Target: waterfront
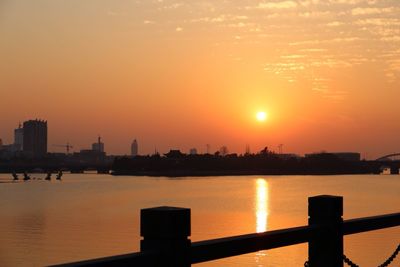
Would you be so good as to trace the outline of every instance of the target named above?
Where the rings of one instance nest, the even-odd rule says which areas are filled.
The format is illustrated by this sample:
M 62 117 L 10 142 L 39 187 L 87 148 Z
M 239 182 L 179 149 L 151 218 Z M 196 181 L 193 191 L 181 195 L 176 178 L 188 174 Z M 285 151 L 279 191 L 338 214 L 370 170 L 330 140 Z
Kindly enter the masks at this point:
M 307 224 L 307 197 L 320 194 L 332 194 L 344 196 L 344 219 L 395 212 L 399 212 L 400 202 L 400 177 L 384 175 L 334 176 L 256 176 L 183 178 L 113 177 L 106 175 L 85 174 L 75 175 L 66 174 L 61 182 L 55 180 L 51 182 L 36 181 L 0 184 L 0 226 L 2 230 L 0 237 L 0 266 L 37 266 L 133 252 L 139 250 L 139 210 L 143 208 L 164 205 L 187 207 L 192 209 L 192 237 L 193 241 L 303 225 Z M 360 264 L 367 266 L 379 265 L 392 252 L 399 242 L 400 228 L 393 228 L 344 238 L 346 254 Z M 199 266 L 302 266 L 307 256 L 307 245 L 300 245 L 291 247 L 256 253 L 198 265 Z M 0 174 L 0 181 L 10 180 L 10 176 Z

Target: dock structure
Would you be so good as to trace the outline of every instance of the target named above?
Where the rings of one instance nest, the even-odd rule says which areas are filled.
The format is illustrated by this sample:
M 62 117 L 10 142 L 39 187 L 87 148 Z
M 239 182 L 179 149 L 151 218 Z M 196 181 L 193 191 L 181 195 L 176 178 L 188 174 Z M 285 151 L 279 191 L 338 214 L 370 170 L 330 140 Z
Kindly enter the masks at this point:
M 306 259 L 305 266 L 314 267 L 344 267 L 344 262 L 356 265 L 343 253 L 344 236 L 392 227 L 400 226 L 400 213 L 389 214 L 348 220 L 343 220 L 343 197 L 337 196 L 322 195 L 308 198 L 308 225 L 292 228 L 222 238 L 197 242 L 190 242 L 191 227 L 190 216 L 191 210 L 186 208 L 166 207 L 159 207 L 141 210 L 141 220 L 140 231 L 142 238 L 140 252 L 58 265 L 52 265 L 58 267 L 70 267 L 87 266 L 98 267 L 103 266 L 184 267 L 188 267 L 194 264 L 250 253 L 304 243 L 308 243 L 308 259 Z M 396 256 L 400 251 L 400 244 L 395 251 L 382 266 L 387 266 Z

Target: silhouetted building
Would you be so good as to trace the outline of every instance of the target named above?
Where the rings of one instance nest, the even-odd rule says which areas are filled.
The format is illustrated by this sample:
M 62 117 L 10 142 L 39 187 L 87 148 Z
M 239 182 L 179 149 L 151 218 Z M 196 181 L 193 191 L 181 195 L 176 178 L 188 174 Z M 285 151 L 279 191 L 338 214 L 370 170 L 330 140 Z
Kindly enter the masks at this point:
M 198 153 L 197 154 L 197 149 L 196 148 L 192 148 L 189 150 L 189 154 L 192 155 L 197 155 Z
M 104 162 L 106 158 L 106 154 L 103 152 L 102 152 L 95 150 L 82 150 L 78 153 L 74 153 L 73 156 L 74 158 L 78 159 L 80 163 L 91 163 L 89 164 L 96 163 L 100 163 Z
M 104 152 L 104 143 L 101 142 L 101 138 L 100 135 L 98 138 L 98 142 L 97 143 L 93 143 L 92 146 L 92 150 L 95 151 L 100 152 Z
M 323 157 L 329 155 L 331 155 L 337 158 L 338 159 L 345 161 L 360 161 L 361 159 L 361 154 L 356 152 L 338 152 L 334 153 L 326 152 L 320 152 L 322 153 L 317 153 L 305 154 L 305 158 L 310 158 Z
M 166 157 L 171 158 L 178 158 L 183 157 L 186 155 L 179 150 L 170 150 L 168 153 L 164 154 Z
M 1 150 L 2 150 L 9 153 L 15 153 L 19 151 L 20 151 L 20 147 L 18 145 L 12 144 L 5 145 L 3 144 L 0 149 Z
M 138 143 L 136 139 L 132 142 L 131 147 L 131 156 L 136 157 L 134 156 L 138 156 Z
M 0 139 L 0 158 L 10 158 L 16 155 L 16 153 L 20 151 L 20 146 L 13 144 L 9 144 L 7 145 L 3 143 L 2 139 Z
M 14 144 L 18 151 L 22 151 L 23 149 L 24 130 L 21 126 L 22 125 L 20 123 L 18 128 L 14 130 Z
M 34 157 L 41 157 L 47 155 L 47 121 L 37 120 L 30 120 L 23 123 L 23 151 L 28 154 Z
M 281 159 L 299 159 L 302 157 L 296 154 L 290 153 L 283 153 L 281 154 L 277 154 L 277 157 Z
M 341 152 L 337 153 L 332 153 L 340 159 L 347 161 L 360 161 L 361 159 L 361 154 L 356 152 Z

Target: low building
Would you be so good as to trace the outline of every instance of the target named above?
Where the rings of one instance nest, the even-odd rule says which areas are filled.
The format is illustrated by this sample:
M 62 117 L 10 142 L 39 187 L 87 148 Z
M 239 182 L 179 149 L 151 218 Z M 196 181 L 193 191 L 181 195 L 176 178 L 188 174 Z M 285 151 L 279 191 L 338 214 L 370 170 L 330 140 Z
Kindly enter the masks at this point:
M 86 149 L 88 150 L 82 150 L 78 153 L 75 153 L 73 154 L 73 158 L 77 160 L 81 163 L 85 163 L 90 164 L 100 163 L 104 162 L 106 158 L 106 154 L 103 152 L 98 151 L 94 150 Z
M 318 157 L 322 157 L 326 155 L 332 155 L 341 160 L 348 161 L 360 161 L 361 159 L 361 154 L 357 152 L 322 152 L 320 153 L 315 153 L 305 154 L 305 158 L 309 158 L 313 157 L 314 158 Z
M 164 154 L 167 158 L 180 158 L 185 156 L 186 155 L 179 150 L 170 150 L 168 153 Z

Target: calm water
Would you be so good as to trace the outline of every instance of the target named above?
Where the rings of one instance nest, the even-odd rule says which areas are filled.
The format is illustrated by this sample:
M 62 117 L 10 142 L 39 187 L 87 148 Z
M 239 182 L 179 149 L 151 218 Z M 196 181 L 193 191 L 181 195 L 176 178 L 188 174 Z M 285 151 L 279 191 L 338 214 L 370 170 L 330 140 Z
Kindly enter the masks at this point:
M 332 194 L 344 196 L 344 219 L 350 218 L 396 212 L 400 212 L 400 176 L 335 176 L 215 177 L 175 179 L 139 177 L 118 177 L 91 174 L 71 175 L 65 174 L 62 182 L 35 181 L 14 183 L 0 183 L 0 261 L 0 266 L 39 266 L 133 252 L 139 250 L 139 212 L 141 208 L 166 205 L 192 208 L 192 241 L 200 240 L 303 225 L 307 224 L 307 197 L 320 194 Z M 345 238 L 345 253 L 355 261 L 364 266 L 376 266 L 392 253 L 400 240 L 400 227 L 351 236 Z M 298 245 L 216 261 L 195 266 L 302 266 L 307 257 L 307 245 Z M 10 175 L 0 174 L 0 182 L 10 180 Z M 393 266 L 400 266 L 398 258 Z

